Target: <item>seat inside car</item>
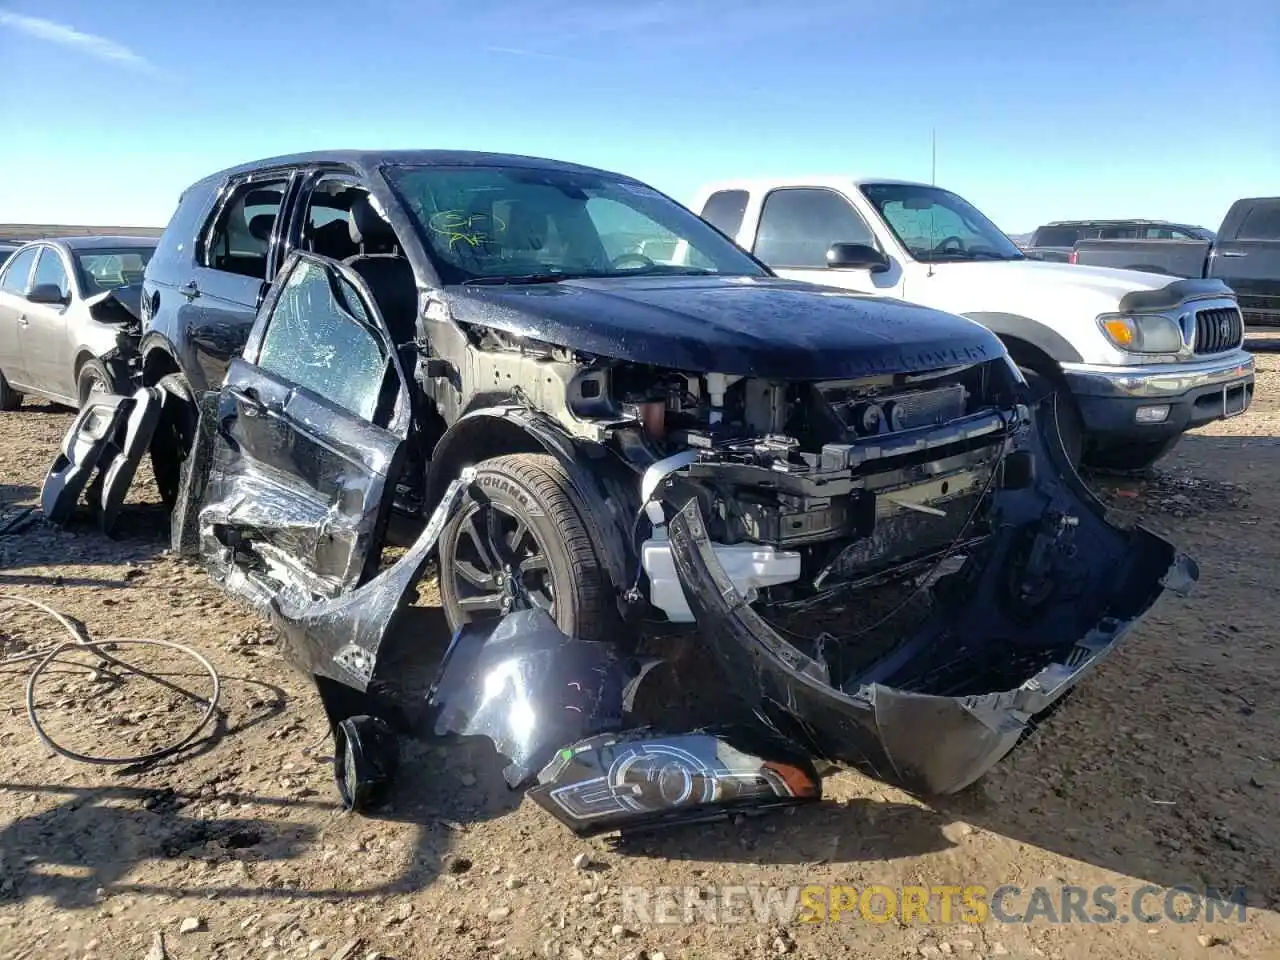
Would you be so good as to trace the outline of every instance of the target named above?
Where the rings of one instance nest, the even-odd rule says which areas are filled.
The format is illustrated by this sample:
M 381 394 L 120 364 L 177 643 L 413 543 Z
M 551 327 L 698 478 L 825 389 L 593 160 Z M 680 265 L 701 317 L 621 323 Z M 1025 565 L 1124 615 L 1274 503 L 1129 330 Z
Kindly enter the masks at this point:
M 413 341 L 416 332 L 417 290 L 412 267 L 400 251 L 398 240 L 391 226 L 375 209 L 367 196 L 360 196 L 353 201 L 347 220 L 349 239 L 360 252 L 343 261 L 365 281 L 386 323 L 396 346 Z

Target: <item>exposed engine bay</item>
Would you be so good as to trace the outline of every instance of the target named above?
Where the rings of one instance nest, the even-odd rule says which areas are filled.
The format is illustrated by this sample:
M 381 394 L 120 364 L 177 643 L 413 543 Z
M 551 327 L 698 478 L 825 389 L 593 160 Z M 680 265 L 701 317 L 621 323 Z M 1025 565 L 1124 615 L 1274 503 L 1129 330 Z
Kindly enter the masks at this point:
M 796 602 L 860 581 L 878 582 L 965 537 L 983 537 L 985 497 L 996 484 L 1028 483 L 1030 467 L 1025 457 L 1005 464 L 1013 435 L 1029 418 L 1019 399 L 1020 374 L 1005 357 L 909 373 L 889 373 L 846 379 L 786 381 L 715 373 L 693 373 L 589 357 L 549 346 L 544 348 L 485 329 L 466 353 L 477 384 L 506 383 L 514 397 L 554 418 L 569 434 L 607 449 L 626 468 L 611 489 L 620 509 L 635 520 L 630 549 L 644 573 L 639 583 L 649 603 L 675 624 L 693 621 L 671 559 L 663 502 L 697 501 L 717 551 L 732 580 L 754 600 Z M 449 379 L 423 380 L 442 408 L 455 409 L 494 398 L 460 394 Z

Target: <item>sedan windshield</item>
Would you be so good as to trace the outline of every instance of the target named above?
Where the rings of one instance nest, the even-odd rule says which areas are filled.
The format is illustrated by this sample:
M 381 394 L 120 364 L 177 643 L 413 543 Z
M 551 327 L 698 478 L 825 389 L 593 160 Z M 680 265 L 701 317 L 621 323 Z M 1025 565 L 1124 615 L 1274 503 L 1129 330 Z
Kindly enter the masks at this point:
M 935 187 L 905 184 L 869 184 L 862 187 L 863 192 L 914 259 L 926 262 L 941 262 L 1025 259 L 1014 243 L 978 210 L 958 195 Z
M 415 166 L 388 167 L 385 174 L 411 216 L 445 284 L 551 282 L 569 278 L 651 275 L 768 275 L 759 264 L 690 211 L 651 188 L 634 181 L 583 171 L 544 168 Z
M 140 247 L 115 249 L 96 248 L 91 250 L 79 251 L 74 254 L 82 288 L 86 297 L 142 282 L 144 270 L 154 253 L 154 248 Z

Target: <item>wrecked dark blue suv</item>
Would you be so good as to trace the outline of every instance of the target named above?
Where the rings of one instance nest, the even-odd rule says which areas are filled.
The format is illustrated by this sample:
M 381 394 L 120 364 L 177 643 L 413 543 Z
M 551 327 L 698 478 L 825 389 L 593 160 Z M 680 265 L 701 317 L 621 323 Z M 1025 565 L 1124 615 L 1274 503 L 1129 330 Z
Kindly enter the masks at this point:
M 1027 404 L 1025 385 L 997 338 L 976 323 L 925 308 L 780 279 L 708 224 L 654 189 L 625 176 L 558 162 L 484 153 L 314 153 L 253 163 L 209 177 L 186 191 L 145 277 L 142 390 L 95 415 L 63 460 L 126 459 L 149 447 L 166 498 L 174 505 L 174 544 L 201 557 L 229 590 L 261 605 L 282 627 L 292 659 L 317 677 L 338 738 L 337 778 L 350 804 L 361 805 L 389 775 L 392 665 L 427 656 L 403 611 L 433 561 L 454 640 L 422 701 L 438 734 L 487 734 L 510 761 L 507 775 L 578 832 L 677 820 L 730 806 L 787 803 L 819 794 L 812 758 L 853 765 L 921 791 L 952 792 L 979 777 L 1149 610 L 1165 586 L 1187 586 L 1195 570 L 1161 538 L 1110 526 Z M 697 685 L 728 694 L 736 721 L 711 706 L 680 730 L 644 725 L 633 713 L 635 688 L 652 673 L 645 638 L 656 621 L 665 635 L 711 656 Z

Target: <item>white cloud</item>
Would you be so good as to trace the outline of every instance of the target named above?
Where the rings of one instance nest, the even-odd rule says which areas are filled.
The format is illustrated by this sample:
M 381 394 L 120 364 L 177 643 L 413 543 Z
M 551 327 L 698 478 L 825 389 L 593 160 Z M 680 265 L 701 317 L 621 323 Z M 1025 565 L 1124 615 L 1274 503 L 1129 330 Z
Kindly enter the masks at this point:
M 150 62 L 126 46 L 104 37 L 79 31 L 71 27 L 46 19 L 19 14 L 0 7 L 0 26 L 42 40 L 75 50 L 92 57 L 146 71 L 154 71 L 154 67 Z

